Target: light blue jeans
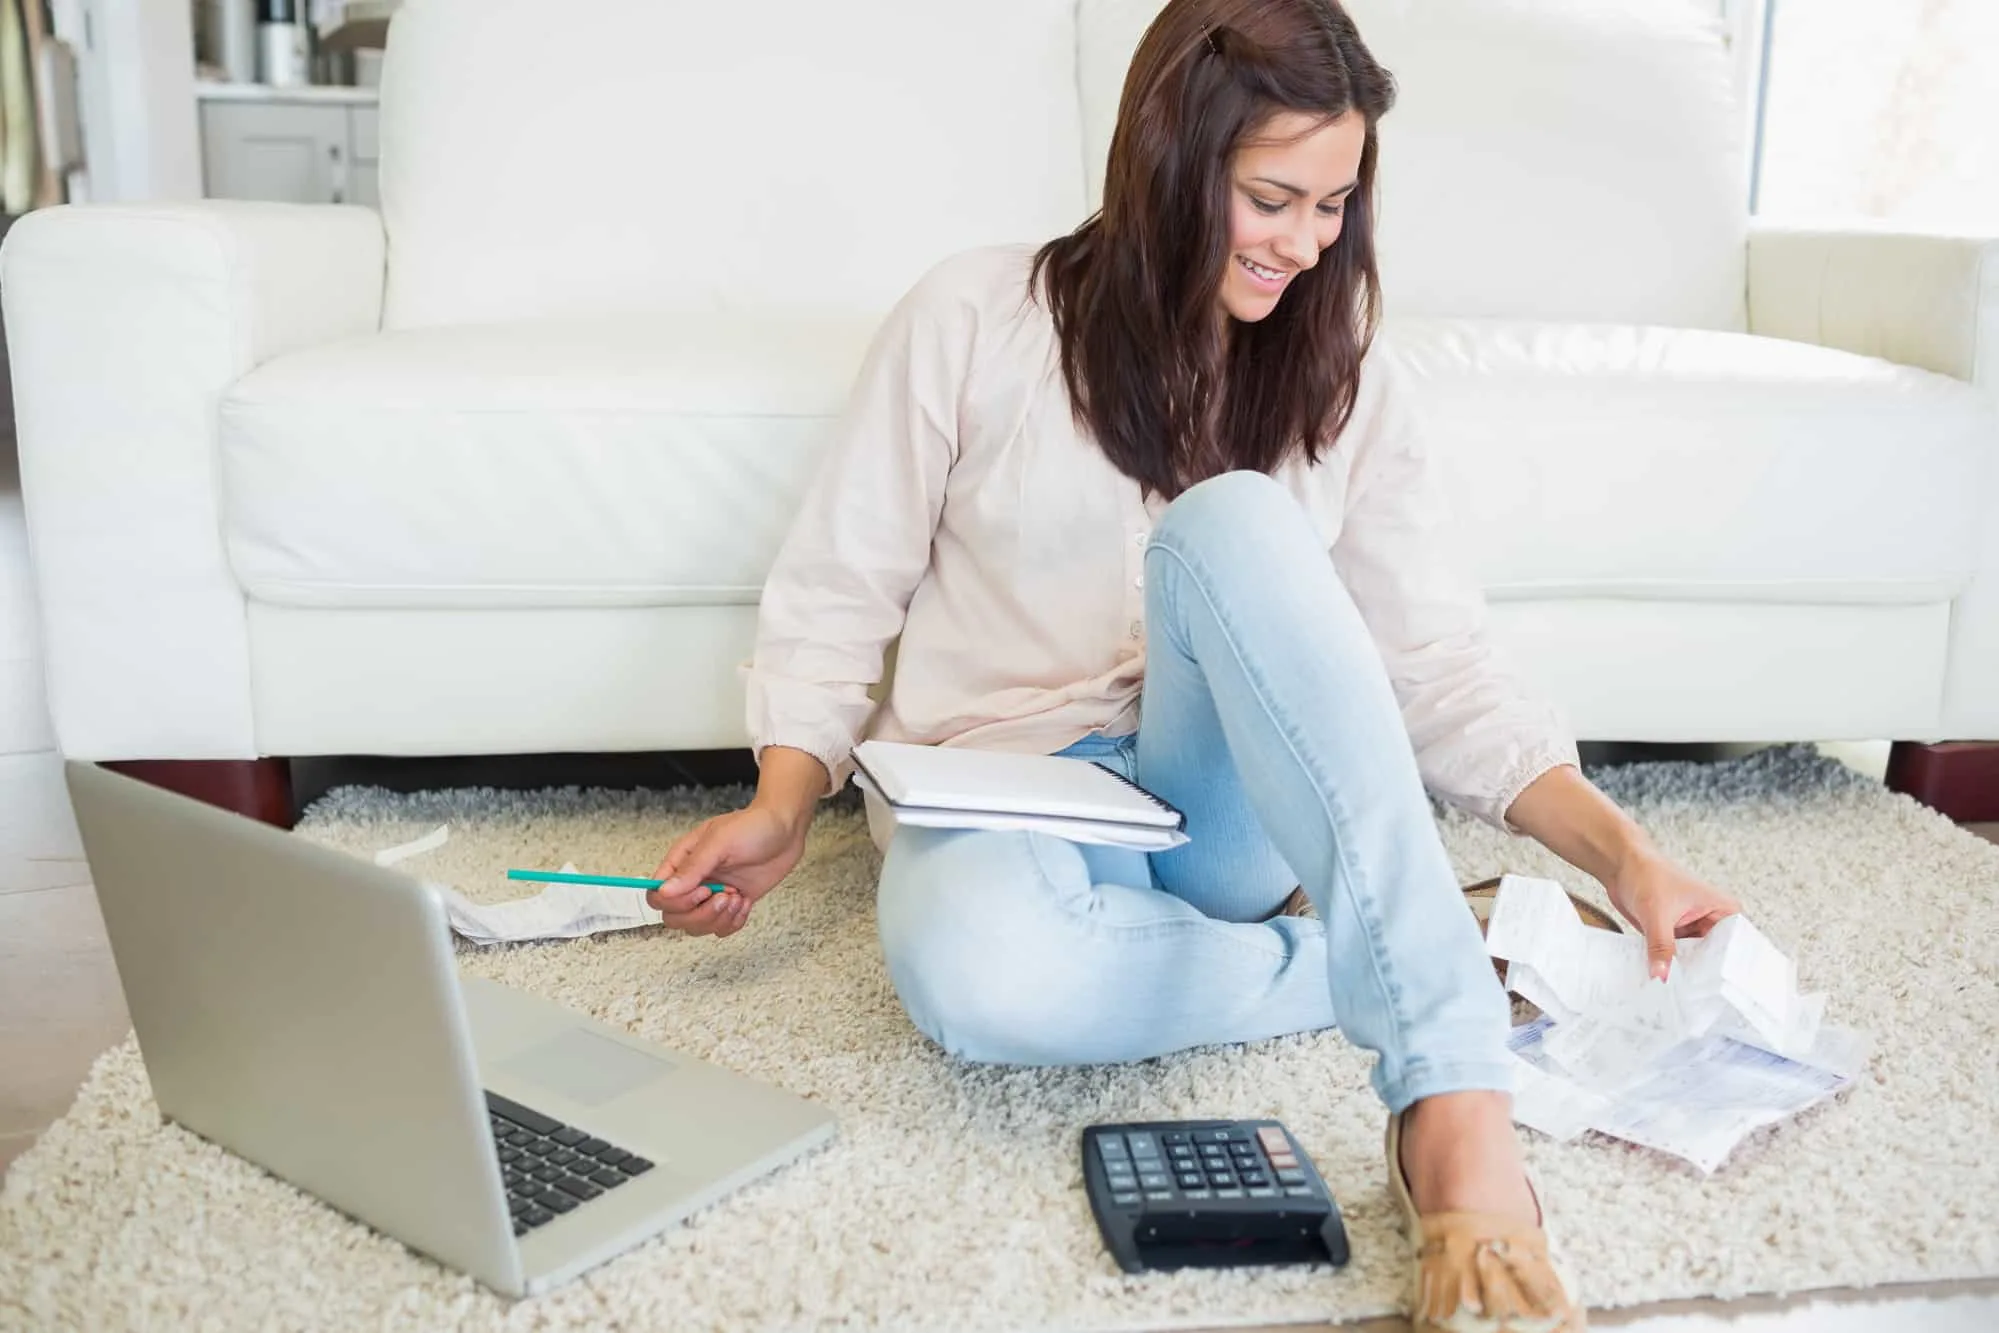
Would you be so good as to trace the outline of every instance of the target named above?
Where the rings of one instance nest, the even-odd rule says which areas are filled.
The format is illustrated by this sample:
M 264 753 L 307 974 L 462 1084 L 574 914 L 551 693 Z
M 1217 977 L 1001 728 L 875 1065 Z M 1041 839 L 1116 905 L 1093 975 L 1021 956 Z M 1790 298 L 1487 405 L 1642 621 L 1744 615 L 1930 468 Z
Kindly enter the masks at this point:
M 1089 736 L 1064 752 L 1109 763 L 1184 811 L 1191 843 L 1153 854 L 1073 844 L 1045 834 L 897 828 L 878 888 L 878 925 L 890 977 L 915 1025 L 954 1055 L 1010 1065 L 1115 1062 L 1338 1025 L 1349 1040 L 1377 1054 L 1373 1083 L 1391 1112 L 1439 1092 L 1509 1088 L 1508 1006 L 1441 843 L 1382 660 L 1303 511 L 1286 489 L 1262 474 L 1236 471 L 1193 487 L 1167 507 L 1144 556 L 1148 660 L 1136 737 Z M 1299 884 L 1320 918 L 1270 917 Z

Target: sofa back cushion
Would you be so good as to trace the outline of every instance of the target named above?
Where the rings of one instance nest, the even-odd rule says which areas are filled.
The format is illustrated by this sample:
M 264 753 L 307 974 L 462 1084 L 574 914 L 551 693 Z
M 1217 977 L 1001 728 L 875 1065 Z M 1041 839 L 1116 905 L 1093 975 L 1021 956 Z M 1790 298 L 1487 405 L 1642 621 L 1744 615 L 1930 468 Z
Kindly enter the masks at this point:
M 975 245 L 1054 235 L 1084 216 L 1073 0 L 837 0 L 409 0 L 392 22 L 382 93 L 381 196 L 391 253 L 384 323 L 389 327 L 638 311 L 883 311 L 944 254 Z
M 1516 317 L 1738 329 L 1744 326 L 1747 172 L 1734 59 L 1714 5 L 1693 0 L 1345 0 L 1365 42 L 1398 81 L 1398 104 L 1381 125 L 1380 259 L 1389 310 L 1399 314 Z M 1126 65 L 1162 0 L 1080 0 L 1078 59 L 1092 207 L 1097 201 Z

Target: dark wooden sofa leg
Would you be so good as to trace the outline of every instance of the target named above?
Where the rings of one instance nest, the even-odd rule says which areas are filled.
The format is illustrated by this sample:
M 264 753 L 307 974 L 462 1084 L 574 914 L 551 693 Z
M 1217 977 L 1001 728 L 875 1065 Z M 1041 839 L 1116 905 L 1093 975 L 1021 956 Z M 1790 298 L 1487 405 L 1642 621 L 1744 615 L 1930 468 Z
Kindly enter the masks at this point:
M 106 762 L 103 767 L 142 781 L 280 828 L 290 829 L 295 821 L 290 760 L 281 758 L 261 758 L 253 760 L 222 760 L 188 761 L 154 760 Z
M 1891 790 L 1909 795 L 1960 824 L 1999 821 L 1999 741 L 1977 742 L 1914 743 L 1897 741 L 1892 747 L 1884 781 Z

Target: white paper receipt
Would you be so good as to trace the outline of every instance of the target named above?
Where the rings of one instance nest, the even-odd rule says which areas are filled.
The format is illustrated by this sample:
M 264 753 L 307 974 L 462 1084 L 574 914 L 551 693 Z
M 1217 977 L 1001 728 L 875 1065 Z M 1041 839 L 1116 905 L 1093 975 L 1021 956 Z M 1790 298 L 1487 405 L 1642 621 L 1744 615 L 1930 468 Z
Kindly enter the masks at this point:
M 636 890 L 592 885 L 550 884 L 534 895 L 496 903 L 478 903 L 448 885 L 425 881 L 443 900 L 452 931 L 471 942 L 479 945 L 573 938 L 660 924 L 659 914 L 647 907 L 644 894 Z M 378 851 L 373 858 L 378 865 L 392 866 L 444 846 L 449 840 L 449 826 L 444 824 L 418 840 Z M 573 863 L 561 866 L 562 873 L 576 873 Z
M 559 883 L 546 885 L 539 894 L 499 903 L 478 904 L 445 885 L 431 885 L 443 896 L 453 931 L 475 944 L 487 944 L 573 938 L 660 924 L 660 914 L 647 907 L 644 893 L 633 889 Z M 562 873 L 575 873 L 576 866 L 565 863 Z
M 1512 1046 L 1518 1060 L 1515 1120 L 1564 1141 L 1588 1129 L 1665 1151 L 1712 1172 L 1752 1130 L 1787 1117 L 1846 1087 L 1865 1063 L 1868 1042 L 1858 1033 L 1824 1024 L 1825 993 L 1799 994 L 1793 962 L 1740 913 L 1725 919 L 1703 939 L 1680 940 L 1668 982 L 1650 979 L 1643 938 L 1586 927 L 1560 884 L 1508 875 L 1502 879 L 1488 924 L 1487 951 L 1507 962 L 1507 987 L 1542 1008 L 1544 1018 L 1514 1030 Z

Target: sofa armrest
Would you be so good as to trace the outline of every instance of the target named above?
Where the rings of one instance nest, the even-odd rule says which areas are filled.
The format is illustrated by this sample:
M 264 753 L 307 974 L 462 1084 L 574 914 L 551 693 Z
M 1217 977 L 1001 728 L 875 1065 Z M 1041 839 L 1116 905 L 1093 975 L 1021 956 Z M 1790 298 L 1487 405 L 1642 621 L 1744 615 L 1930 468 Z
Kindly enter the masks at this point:
M 1937 372 L 1977 385 L 1999 410 L 1999 238 L 1909 233 L 1878 227 L 1822 229 L 1757 224 L 1751 228 L 1748 259 L 1751 332 L 1809 342 Z M 1999 739 L 1999 411 L 1995 411 L 1972 578 L 1955 602 L 1937 735 L 1901 739 Z
M 1999 400 L 1999 239 L 1896 231 L 1884 227 L 1818 228 L 1759 223 L 1751 227 L 1748 254 L 1750 332 L 1837 348 L 1939 373 L 1977 384 Z
M 244 597 L 226 562 L 216 466 L 218 402 L 230 384 L 261 362 L 289 350 L 374 331 L 380 324 L 385 252 L 380 216 L 360 208 L 210 202 L 198 204 L 58 207 L 23 217 L 0 249 L 0 291 L 11 354 L 23 488 L 56 737 L 66 755 L 89 759 L 254 758 L 256 751 Z

